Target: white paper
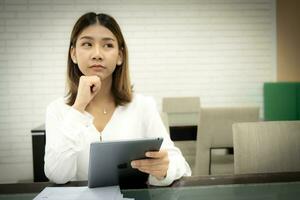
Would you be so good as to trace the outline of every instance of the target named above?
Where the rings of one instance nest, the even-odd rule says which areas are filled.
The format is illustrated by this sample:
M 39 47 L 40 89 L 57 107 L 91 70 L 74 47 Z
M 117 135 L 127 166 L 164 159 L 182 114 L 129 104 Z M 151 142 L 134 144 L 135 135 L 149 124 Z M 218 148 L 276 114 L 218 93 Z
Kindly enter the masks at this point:
M 33 199 L 36 200 L 119 200 L 123 199 L 123 195 L 121 193 L 119 186 L 104 187 L 94 188 L 89 188 L 87 186 L 83 187 L 47 187 Z

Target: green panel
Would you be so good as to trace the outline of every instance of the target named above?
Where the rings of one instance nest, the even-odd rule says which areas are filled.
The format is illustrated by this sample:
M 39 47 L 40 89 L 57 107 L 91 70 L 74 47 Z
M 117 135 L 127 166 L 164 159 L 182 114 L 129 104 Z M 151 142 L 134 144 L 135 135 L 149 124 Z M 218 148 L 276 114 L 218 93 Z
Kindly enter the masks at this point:
M 297 115 L 298 113 L 298 118 L 296 119 L 300 120 L 300 83 L 298 83 L 297 86 L 297 108 L 298 112 Z
M 298 112 L 299 109 L 297 105 L 297 95 L 300 96 L 297 93 L 298 88 L 297 90 L 298 83 L 265 83 L 264 86 L 264 113 L 265 117 L 264 117 L 266 121 L 287 120 L 295 120 L 299 119 Z

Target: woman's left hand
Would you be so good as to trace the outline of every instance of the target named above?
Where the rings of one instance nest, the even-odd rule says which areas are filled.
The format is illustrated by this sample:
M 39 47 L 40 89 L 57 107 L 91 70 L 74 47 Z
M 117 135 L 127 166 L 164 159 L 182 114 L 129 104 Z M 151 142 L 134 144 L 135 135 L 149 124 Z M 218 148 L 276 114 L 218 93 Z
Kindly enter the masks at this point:
M 148 159 L 135 160 L 131 162 L 132 167 L 137 169 L 145 173 L 147 173 L 157 178 L 158 179 L 162 179 L 166 177 L 169 164 L 169 161 L 168 154 L 167 150 L 163 150 L 159 151 L 156 151 L 146 152 L 146 157 L 150 158 Z

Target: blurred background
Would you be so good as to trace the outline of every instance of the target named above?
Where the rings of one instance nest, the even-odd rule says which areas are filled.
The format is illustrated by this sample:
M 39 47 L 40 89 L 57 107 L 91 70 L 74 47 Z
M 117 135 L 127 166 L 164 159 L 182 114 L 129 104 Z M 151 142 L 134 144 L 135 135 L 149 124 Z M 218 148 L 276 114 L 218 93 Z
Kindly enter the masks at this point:
M 71 30 L 76 20 L 86 12 L 106 13 L 111 15 L 119 22 L 129 49 L 129 59 L 131 78 L 136 92 L 154 96 L 157 102 L 158 110 L 162 110 L 162 97 L 198 96 L 201 100 L 201 106 L 256 106 L 260 108 L 260 118 L 263 118 L 263 83 L 268 82 L 300 82 L 300 60 L 299 56 L 300 44 L 300 22 L 299 1 L 295 0 L 153 0 L 89 0 L 85 1 L 73 0 L 0 0 L 0 182 L 28 181 L 33 179 L 33 163 L 31 130 L 44 123 L 46 106 L 55 99 L 65 94 L 65 78 L 68 47 Z

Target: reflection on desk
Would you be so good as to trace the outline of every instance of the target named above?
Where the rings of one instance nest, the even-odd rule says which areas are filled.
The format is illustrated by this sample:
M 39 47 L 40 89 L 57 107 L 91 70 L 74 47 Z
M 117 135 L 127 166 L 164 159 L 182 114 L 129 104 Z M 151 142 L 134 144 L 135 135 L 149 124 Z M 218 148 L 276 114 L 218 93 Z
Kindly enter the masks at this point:
M 192 177 L 186 177 L 177 181 L 169 187 L 150 187 L 143 189 L 130 189 L 122 190 L 124 197 L 146 200 L 151 200 L 182 199 L 186 200 L 201 199 L 207 200 L 208 199 L 265 199 L 269 200 L 286 199 L 294 199 L 300 196 L 300 172 L 292 172 L 290 173 L 280 173 L 258 174 L 227 176 L 214 176 Z M 5 199 L 32 199 L 44 188 L 48 186 L 59 186 L 52 183 L 22 183 L 18 184 L 0 184 L 0 200 Z M 71 182 L 62 186 L 82 186 L 88 183 L 84 181 L 82 182 Z

